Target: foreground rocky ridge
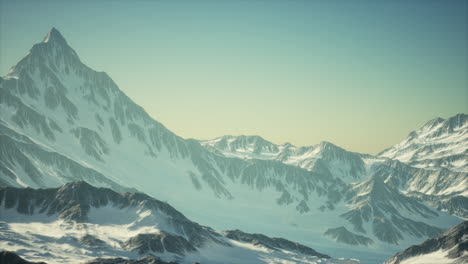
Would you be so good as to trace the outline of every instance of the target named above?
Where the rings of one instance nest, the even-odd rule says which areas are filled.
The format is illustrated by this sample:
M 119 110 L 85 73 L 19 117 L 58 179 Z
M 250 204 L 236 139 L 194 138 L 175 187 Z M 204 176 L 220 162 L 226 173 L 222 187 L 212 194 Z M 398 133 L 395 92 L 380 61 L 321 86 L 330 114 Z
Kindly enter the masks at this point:
M 413 261 L 410 263 L 425 263 L 428 259 L 423 258 L 428 255 L 430 260 L 432 254 L 441 251 L 440 255 L 445 259 L 444 263 L 468 263 L 468 221 L 466 221 L 452 228 L 437 238 L 430 239 L 421 244 L 410 247 L 402 252 L 397 254 L 385 263 L 388 264 L 396 264 L 405 263 L 405 261 Z M 437 260 L 433 259 L 433 261 L 443 261 L 441 260 Z
M 105 259 L 99 258 L 86 262 L 86 264 L 175 264 L 178 262 L 168 261 L 164 261 L 154 256 L 146 256 L 146 257 L 135 260 L 124 259 L 122 258 Z M 0 263 L 5 264 L 48 264 L 44 262 L 31 262 L 24 259 L 17 255 L 16 253 L 8 251 L 0 251 Z
M 22 258 L 15 253 L 10 251 L 0 251 L 0 263 L 5 264 L 47 264 L 44 262 L 30 262 Z
M 110 189 L 94 187 L 82 181 L 67 184 L 59 188 L 43 189 L 4 187 L 0 189 L 0 203 L 4 209 L 12 209 L 21 214 L 27 215 L 44 214 L 59 220 L 71 221 L 81 223 L 92 223 L 99 220 L 89 218 L 90 210 L 98 210 L 111 207 L 122 211 L 135 209 L 135 212 L 143 211 L 147 212 L 143 217 L 132 223 L 136 227 L 141 223 L 153 221 L 163 228 L 177 234 L 183 234 L 183 236 L 172 236 L 168 234 L 163 236 L 170 237 L 164 241 L 175 243 L 174 245 L 166 244 L 166 250 L 174 248 L 175 253 L 182 253 L 184 249 L 180 244 L 187 245 L 185 249 L 195 250 L 195 248 L 203 245 L 207 240 L 222 243 L 221 235 L 208 228 L 191 221 L 168 204 L 155 199 L 141 193 L 118 193 Z M 131 250 L 132 239 L 125 243 Z M 157 251 L 164 251 L 164 247 L 159 247 Z M 177 237 L 177 240 L 172 240 L 171 237 Z
M 73 182 L 59 188 L 41 189 L 6 187 L 0 187 L 0 248 L 18 251 L 26 257 L 51 263 L 81 263 L 88 259 L 91 263 L 174 263 L 164 261 L 175 261 L 179 263 L 201 262 L 206 263 L 266 263 L 270 260 L 279 261 L 286 261 L 297 258 L 303 259 L 304 263 L 312 263 L 319 260 L 325 263 L 356 263 L 352 260 L 336 260 L 309 247 L 281 238 L 272 238 L 259 234 L 250 234 L 237 230 L 222 234 L 191 221 L 170 205 L 140 193 L 118 193 L 110 189 L 94 187 L 84 182 Z M 14 255 L 5 253 L 9 259 L 15 259 Z M 220 255 L 213 254 L 213 252 L 226 252 Z M 89 260 L 92 257 L 100 259 Z
M 274 250 L 287 250 L 309 255 L 315 256 L 328 259 L 330 256 L 323 254 L 319 253 L 311 248 L 289 240 L 282 238 L 271 238 L 267 236 L 260 234 L 251 234 L 243 232 L 239 230 L 229 230 L 222 233 L 227 237 L 227 238 L 243 242 L 251 243 L 255 245 L 261 245 Z

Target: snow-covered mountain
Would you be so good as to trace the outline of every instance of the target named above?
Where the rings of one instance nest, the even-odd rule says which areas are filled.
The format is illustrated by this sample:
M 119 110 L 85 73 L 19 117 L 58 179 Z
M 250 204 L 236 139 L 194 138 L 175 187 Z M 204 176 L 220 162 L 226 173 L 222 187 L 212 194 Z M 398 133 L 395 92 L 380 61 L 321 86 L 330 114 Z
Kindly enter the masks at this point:
M 225 235 L 191 221 L 168 204 L 139 193 L 119 193 L 106 188 L 96 188 L 84 182 L 73 182 L 58 188 L 46 189 L 38 189 L 7 187 L 0 188 L 0 248 L 16 252 L 28 260 L 52 263 L 82 263 L 87 260 L 122 257 L 134 259 L 141 258 L 149 254 L 155 255 L 166 261 L 177 261 L 177 263 L 284 263 L 290 261 L 297 263 L 358 263 L 354 260 L 346 259 L 333 259 L 306 246 L 281 238 L 272 238 L 258 234 L 249 234 L 238 231 L 228 231 Z M 246 240 L 245 237 L 254 237 L 258 240 Z M 15 257 L 5 253 L 0 256 L 5 257 Z M 233 235 L 241 233 L 242 237 Z M 105 263 L 119 263 L 110 261 Z
M 418 214 L 426 218 L 434 213 L 425 205 L 414 200 L 418 200 L 429 204 L 438 210 L 448 211 L 452 214 L 467 218 L 468 214 L 468 176 L 466 172 L 449 170 L 445 168 L 438 168 L 424 169 L 410 166 L 397 160 L 350 152 L 328 142 L 323 142 L 315 146 L 299 147 L 288 144 L 277 145 L 258 136 L 224 136 L 210 140 L 199 141 L 204 147 L 213 152 L 228 156 L 249 159 L 275 160 L 291 165 L 303 168 L 312 172 L 320 171 L 345 183 L 351 183 L 345 192 L 347 204 L 351 209 L 342 215 L 353 225 L 353 229 L 365 233 L 361 222 L 367 222 L 376 217 L 383 218 L 379 211 L 390 212 L 394 219 L 403 217 L 409 226 L 424 226 L 424 224 L 413 222 L 399 213 L 401 209 L 413 211 L 409 214 Z M 357 235 L 350 239 L 351 233 L 344 227 L 328 229 L 327 234 L 335 238 L 339 241 L 355 241 L 355 243 L 368 245 L 373 243 L 371 239 Z M 391 230 L 392 226 L 384 225 L 387 233 L 383 235 L 377 235 L 378 239 L 389 242 L 397 242 L 407 230 L 403 228 L 394 234 Z M 434 236 L 439 231 L 433 227 L 427 227 L 417 231 L 414 235 Z M 386 204 L 381 210 L 367 204 L 363 205 L 364 201 L 375 205 L 377 201 L 381 204 Z M 372 230 L 378 230 L 378 221 L 373 223 Z M 397 228 L 403 226 L 395 220 L 394 224 Z M 387 219 L 386 223 L 392 223 L 392 219 Z M 326 204 L 333 208 L 334 204 Z M 363 206 L 368 209 L 362 211 Z M 341 230 L 341 235 L 336 234 Z M 377 194 L 369 197 L 373 193 Z
M 427 203 L 439 210 L 444 210 L 456 215 L 462 216 L 465 220 L 468 216 L 468 173 L 468 115 L 464 114 L 458 114 L 447 119 L 437 118 L 429 121 L 422 127 L 419 130 L 411 132 L 405 140 L 398 144 L 380 153 L 378 157 L 386 157 L 398 160 L 416 168 L 425 168 L 410 176 L 408 180 L 390 179 L 398 184 L 407 185 L 406 189 L 409 195 Z
M 431 169 L 432 168 L 436 169 L 441 167 L 457 171 L 468 171 L 468 115 L 464 114 L 458 114 L 447 119 L 437 118 L 429 121 L 423 127 L 416 131 L 412 131 L 404 141 L 380 153 L 379 156 L 386 157 L 399 160 L 415 167 Z
M 168 202 L 195 221 L 220 229 L 236 229 L 285 237 L 318 249 L 347 248 L 350 243 L 354 249 L 369 252 L 392 252 L 438 234 L 462 220 L 458 217 L 449 215 L 466 216 L 467 172 L 438 168 L 434 170 L 419 168 L 382 156 L 377 157 L 351 152 L 326 142 L 310 147 L 297 147 L 289 144 L 277 145 L 258 137 L 224 137 L 207 141 L 184 139 L 176 135 L 150 116 L 122 92 L 107 74 L 95 71 L 82 63 L 77 54 L 57 30 L 53 28 L 43 41 L 33 46 L 29 53 L 0 80 L 0 185 L 20 187 L 57 187 L 71 181 L 86 181 L 95 186 L 108 187 L 118 191 L 140 191 Z M 386 199 L 379 199 L 376 194 L 384 191 Z
M 301 202 L 308 199 L 310 193 L 326 195 L 325 189 L 336 184 L 334 180 L 323 176 L 309 177 L 307 172 L 279 162 L 258 160 L 247 162 L 241 159 L 223 157 L 207 151 L 196 141 L 182 139 L 151 118 L 146 112 L 127 97 L 105 73 L 94 71 L 82 63 L 76 53 L 56 29 L 52 29 L 41 43 L 34 45 L 29 54 L 10 70 L 7 76 L 0 79 L 2 148 L 1 179 L 4 185 L 40 187 L 55 186 L 74 180 L 85 180 L 97 185 L 112 187 L 129 186 L 151 194 L 170 200 L 177 200 L 181 198 L 172 191 L 183 186 L 190 187 L 188 193 L 198 197 L 200 193 L 225 199 L 236 199 L 234 190 L 227 188 L 227 184 L 245 185 L 255 189 L 276 189 L 280 194 L 285 193 Z M 160 189 L 149 183 L 165 184 Z
M 387 261 L 386 264 L 426 264 L 430 263 L 451 264 L 457 264 L 468 263 L 468 221 L 466 221 L 446 231 L 447 232 L 436 238 L 430 239 L 419 245 L 413 246 L 397 254 Z
M 224 136 L 209 140 L 200 141 L 201 145 L 213 152 L 222 154 L 227 157 L 236 157 L 246 159 L 271 160 L 298 167 L 311 171 L 318 168 L 326 170 L 330 178 L 335 177 L 344 182 L 353 182 L 358 180 L 365 176 L 366 172 L 366 165 L 362 157 L 363 155 L 347 151 L 329 142 L 323 142 L 314 146 L 298 147 L 287 143 L 279 145 L 275 144 L 264 139 L 259 136 L 246 136 Z

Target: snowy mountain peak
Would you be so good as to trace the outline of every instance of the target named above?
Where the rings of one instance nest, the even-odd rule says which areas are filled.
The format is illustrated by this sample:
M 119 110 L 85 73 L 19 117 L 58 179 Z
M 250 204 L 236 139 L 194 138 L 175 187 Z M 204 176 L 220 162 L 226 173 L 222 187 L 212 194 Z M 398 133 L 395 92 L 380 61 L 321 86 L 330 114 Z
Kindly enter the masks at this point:
M 438 118 L 431 120 L 424 125 L 418 132 L 420 134 L 424 132 L 429 132 L 430 136 L 435 137 L 442 135 L 446 133 L 452 133 L 456 130 L 462 128 L 468 124 L 468 115 L 460 113 L 447 119 Z
M 60 32 L 54 27 L 52 27 L 52 29 L 48 32 L 43 41 L 43 43 L 47 43 L 52 42 L 63 44 L 67 44 L 66 41 Z
M 451 127 L 453 129 L 459 128 L 463 127 L 468 124 L 468 115 L 466 114 L 460 113 L 446 120 L 447 124 L 447 126 Z
M 345 151 L 345 150 L 337 146 L 330 142 L 326 141 L 321 141 L 317 146 L 320 151 Z
M 423 127 L 424 128 L 428 128 L 428 129 L 432 128 L 436 126 L 446 120 L 440 117 L 438 117 L 428 121 Z
M 51 73 L 64 73 L 69 74 L 70 70 L 75 69 L 80 69 L 85 66 L 82 64 L 76 52 L 70 47 L 65 39 L 57 29 L 52 28 L 45 36 L 42 42 L 33 45 L 29 53 L 13 67 L 12 67 L 7 76 L 18 76 L 25 74 L 33 75 L 38 69 L 42 76 Z
M 407 163 L 412 166 L 436 169 L 442 167 L 458 171 L 468 171 L 468 115 L 461 113 L 446 119 L 438 118 L 431 120 L 419 129 L 410 133 L 407 138 L 400 143 L 380 153 L 379 156 L 398 160 Z
M 314 171 L 323 176 L 325 175 L 334 176 L 345 182 L 358 179 L 364 174 L 365 170 L 364 164 L 359 154 L 347 151 L 329 142 L 324 141 L 318 144 L 311 146 L 296 146 L 289 143 L 280 144 L 276 144 L 257 136 L 223 136 L 211 140 L 199 141 L 201 145 L 210 151 L 229 157 L 236 157 L 244 159 L 265 160 L 277 161 L 288 165 L 292 165 L 310 171 Z

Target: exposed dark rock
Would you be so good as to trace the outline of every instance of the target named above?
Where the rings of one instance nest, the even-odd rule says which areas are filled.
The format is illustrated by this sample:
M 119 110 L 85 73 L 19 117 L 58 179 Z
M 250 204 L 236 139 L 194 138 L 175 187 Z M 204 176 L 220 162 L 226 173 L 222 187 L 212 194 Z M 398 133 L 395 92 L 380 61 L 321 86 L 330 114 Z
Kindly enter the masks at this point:
M 92 156 L 98 160 L 103 162 L 102 155 L 109 153 L 109 148 L 105 140 L 101 138 L 101 136 L 95 131 L 88 128 L 82 127 L 77 128 L 70 130 L 80 141 L 81 146 L 88 155 Z
M 15 253 L 10 251 L 0 251 L 0 263 L 3 264 L 47 264 L 44 262 L 31 262 L 24 259 L 19 256 Z
M 184 237 L 179 236 L 170 234 L 165 232 L 160 233 L 144 234 L 138 234 L 137 236 L 133 237 L 122 243 L 122 247 L 127 250 L 138 252 L 140 254 L 144 254 L 150 252 L 157 252 L 161 253 L 168 252 L 180 255 L 184 255 L 186 251 L 187 252 L 196 251 L 196 248 L 189 243 Z
M 363 226 L 364 223 L 372 223 L 372 233 L 380 240 L 388 243 L 397 244 L 403 237 L 403 232 L 419 238 L 425 237 L 429 238 L 434 237 L 442 233 L 443 229 L 430 225 L 420 221 L 416 221 L 406 217 L 400 213 L 402 208 L 426 218 L 433 218 L 438 216 L 438 214 L 416 199 L 403 194 L 394 186 L 390 183 L 383 181 L 387 171 L 399 170 L 408 166 L 397 161 L 389 161 L 388 163 L 380 164 L 375 168 L 376 172 L 368 179 L 354 185 L 348 191 L 346 195 L 348 202 L 352 207 L 349 211 L 341 215 L 353 225 L 355 231 L 365 233 Z M 340 240 L 343 242 L 351 240 L 343 238 L 348 236 L 344 230 L 331 230 L 328 234 L 338 238 L 336 231 L 340 231 L 347 235 Z
M 121 142 L 122 138 L 121 131 L 120 131 L 118 123 L 112 118 L 109 118 L 110 129 L 111 129 L 112 134 L 114 142 L 118 144 Z
M 94 260 L 86 262 L 86 264 L 177 264 L 177 262 L 173 261 L 164 261 L 157 257 L 150 255 L 136 260 L 132 260 L 120 258 L 107 258 L 109 259 L 102 258 L 98 258 Z
M 318 252 L 311 248 L 295 242 L 282 238 L 273 238 L 266 236 L 262 234 L 252 234 L 243 232 L 239 230 L 229 230 L 224 232 L 224 235 L 228 238 L 238 241 L 250 243 L 257 245 L 261 245 L 270 249 L 277 250 L 286 250 L 312 256 L 316 256 L 322 258 L 330 258 L 330 256 Z
M 432 195 L 428 195 L 423 193 L 417 192 L 410 192 L 409 195 L 421 201 L 427 202 L 433 207 L 441 211 L 446 211 L 452 215 L 456 215 L 461 217 L 468 220 L 468 197 L 461 195 L 456 194 L 448 195 L 438 195 L 440 196 Z
M 397 254 L 387 261 L 386 264 L 398 264 L 402 261 L 406 259 L 420 255 L 428 254 L 440 250 L 449 250 L 446 256 L 451 259 L 456 259 L 456 263 L 468 263 L 468 220 L 462 223 L 449 230 L 440 236 L 439 237 L 427 240 L 419 245 L 412 246 L 401 252 Z
M 172 247 L 172 245 L 181 246 L 183 250 L 192 250 L 196 247 L 200 247 L 208 240 L 225 245 L 228 245 L 223 240 L 222 236 L 211 229 L 200 225 L 191 221 L 178 211 L 168 204 L 155 199 L 145 194 L 139 193 L 119 193 L 107 188 L 97 188 L 92 186 L 85 182 L 81 181 L 67 184 L 59 188 L 40 189 L 5 187 L 0 187 L 0 204 L 3 204 L 5 208 L 14 208 L 20 213 L 25 214 L 44 213 L 50 216 L 56 215 L 58 219 L 62 219 L 75 222 L 88 222 L 88 213 L 91 207 L 97 208 L 109 205 L 117 208 L 138 207 L 143 207 L 148 210 L 153 214 L 162 214 L 167 216 L 169 223 L 176 233 L 184 234 L 184 237 L 174 236 L 166 233 L 162 233 L 160 239 L 166 240 L 165 247 L 166 251 L 177 253 L 177 249 Z
M 368 237 L 356 234 L 347 230 L 345 227 L 341 226 L 342 227 L 328 229 L 324 234 L 334 239 L 338 242 L 343 243 L 354 245 L 362 245 L 367 246 L 374 243 L 374 241 Z
M 92 248 L 100 248 L 104 246 L 105 246 L 105 242 L 92 235 L 88 234 L 79 239 L 79 243 L 82 245 Z

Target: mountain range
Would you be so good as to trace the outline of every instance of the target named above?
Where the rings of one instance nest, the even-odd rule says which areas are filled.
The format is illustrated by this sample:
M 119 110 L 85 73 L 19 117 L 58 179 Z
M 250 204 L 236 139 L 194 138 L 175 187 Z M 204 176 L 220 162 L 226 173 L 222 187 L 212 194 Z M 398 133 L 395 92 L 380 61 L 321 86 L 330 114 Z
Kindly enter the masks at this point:
M 460 114 L 446 119 L 436 118 L 408 136 L 405 140 L 375 156 L 351 152 L 326 141 L 314 146 L 300 147 L 289 144 L 275 144 L 257 136 L 224 136 L 211 140 L 182 139 L 154 119 L 120 90 L 106 73 L 93 70 L 84 64 L 59 31 L 53 28 L 40 43 L 34 45 L 28 54 L 0 79 L 0 186 L 42 188 L 57 188 L 71 182 L 84 181 L 96 187 L 105 187 L 120 193 L 144 193 L 170 204 L 195 221 L 219 230 L 229 229 L 288 238 L 327 253 L 336 248 L 343 254 L 359 252 L 381 252 L 383 256 L 388 256 L 406 247 L 437 236 L 468 217 L 468 119 L 466 114 Z M 86 220 L 86 207 L 66 208 L 55 205 L 57 212 L 77 221 Z M 199 227 L 203 238 L 215 241 L 220 234 L 212 230 Z M 177 241 L 187 250 L 189 238 Z M 181 234 L 165 227 L 167 234 Z M 270 248 L 271 241 L 261 247 Z

